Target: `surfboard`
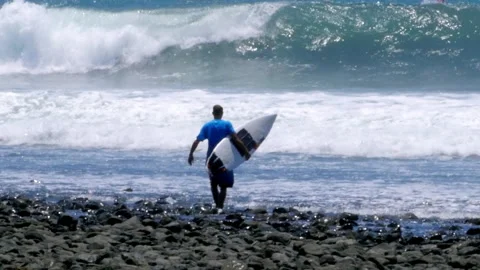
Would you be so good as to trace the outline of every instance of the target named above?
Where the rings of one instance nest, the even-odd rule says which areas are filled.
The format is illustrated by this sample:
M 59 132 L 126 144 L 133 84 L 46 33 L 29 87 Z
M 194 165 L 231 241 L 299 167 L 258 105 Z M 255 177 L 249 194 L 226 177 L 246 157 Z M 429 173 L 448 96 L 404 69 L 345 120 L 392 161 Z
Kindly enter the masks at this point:
M 241 155 L 239 151 L 232 142 L 230 136 L 228 136 L 220 141 L 207 159 L 206 166 L 207 170 L 212 173 L 235 169 L 245 161 L 245 157 Z M 278 115 L 273 114 L 260 117 L 252 120 L 236 129 L 237 135 L 247 148 L 251 156 L 255 152 L 265 139 L 269 133 Z

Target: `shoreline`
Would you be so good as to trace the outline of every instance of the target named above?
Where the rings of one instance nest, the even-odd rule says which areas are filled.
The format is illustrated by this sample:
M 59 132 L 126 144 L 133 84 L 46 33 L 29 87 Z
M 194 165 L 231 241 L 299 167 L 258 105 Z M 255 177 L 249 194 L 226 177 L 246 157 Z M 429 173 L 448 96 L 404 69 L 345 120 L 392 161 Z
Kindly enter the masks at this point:
M 413 269 L 480 269 L 480 218 L 464 220 L 465 234 L 458 226 L 442 227 L 428 235 L 419 236 L 405 232 L 408 225 L 375 216 L 369 218 L 351 213 L 328 215 L 278 207 L 270 211 L 262 208 L 254 209 L 228 210 L 220 214 L 208 204 L 202 205 L 198 204 L 188 208 L 169 204 L 164 200 L 137 202 L 130 206 L 120 203 L 108 204 L 83 198 L 67 199 L 52 203 L 21 196 L 1 196 L 0 201 L 0 263 L 4 269 Z M 412 215 L 407 218 L 413 222 L 422 220 Z

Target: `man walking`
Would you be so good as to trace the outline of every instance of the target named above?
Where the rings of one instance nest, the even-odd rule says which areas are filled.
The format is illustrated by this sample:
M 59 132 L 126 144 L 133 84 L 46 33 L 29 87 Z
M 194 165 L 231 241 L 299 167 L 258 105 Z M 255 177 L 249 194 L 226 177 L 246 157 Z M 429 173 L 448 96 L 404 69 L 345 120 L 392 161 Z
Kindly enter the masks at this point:
M 248 150 L 236 134 L 231 123 L 228 121 L 222 119 L 223 115 L 223 108 L 219 105 L 214 105 L 212 113 L 214 119 L 203 125 L 195 141 L 193 142 L 188 159 L 188 163 L 192 166 L 194 159 L 193 154 L 200 142 L 208 138 L 207 160 L 210 155 L 217 144 L 224 138 L 230 135 L 232 141 L 242 153 L 241 154 L 248 160 L 250 157 Z M 234 181 L 234 175 L 233 171 L 217 172 L 209 173 L 212 196 L 216 205 L 216 208 L 223 209 L 227 192 L 227 188 L 233 187 Z

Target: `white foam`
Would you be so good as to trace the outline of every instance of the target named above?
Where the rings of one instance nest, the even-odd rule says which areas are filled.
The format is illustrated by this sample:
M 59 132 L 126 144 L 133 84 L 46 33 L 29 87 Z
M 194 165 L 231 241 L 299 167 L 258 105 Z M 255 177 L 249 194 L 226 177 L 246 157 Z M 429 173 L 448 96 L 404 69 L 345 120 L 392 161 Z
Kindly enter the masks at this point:
M 48 8 L 21 0 L 16 0 L 4 4 L 0 9 L 0 43 L 3 47 L 0 51 L 0 74 L 67 72 L 71 73 L 86 72 L 91 70 L 108 69 L 119 66 L 131 65 L 158 54 L 168 47 L 173 46 L 188 48 L 203 43 L 212 43 L 245 39 L 260 35 L 266 22 L 282 4 L 271 4 L 265 3 L 213 8 L 183 9 L 179 10 L 133 11 L 114 13 L 88 10 Z
M 1 145 L 44 144 L 65 147 L 91 147 L 133 149 L 153 149 L 183 151 L 189 147 L 203 123 L 211 119 L 211 108 L 216 102 L 225 106 L 225 118 L 238 126 L 260 115 L 277 113 L 278 117 L 269 136 L 258 153 L 281 152 L 326 155 L 403 158 L 433 156 L 459 157 L 480 155 L 480 139 L 478 135 L 480 128 L 480 94 L 379 95 L 375 94 L 331 94 L 323 92 L 285 93 L 215 93 L 202 90 L 182 91 L 100 91 L 42 91 L 0 92 L 0 99 L 0 140 Z

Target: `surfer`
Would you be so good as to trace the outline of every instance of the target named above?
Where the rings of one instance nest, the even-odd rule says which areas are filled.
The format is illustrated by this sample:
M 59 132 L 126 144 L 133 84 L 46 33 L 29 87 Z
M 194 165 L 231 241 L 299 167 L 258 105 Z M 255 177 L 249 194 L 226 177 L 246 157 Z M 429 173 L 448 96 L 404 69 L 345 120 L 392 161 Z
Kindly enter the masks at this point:
M 207 160 L 210 155 L 217 144 L 224 138 L 230 135 L 233 140 L 232 141 L 242 153 L 241 154 L 248 160 L 250 157 L 250 153 L 243 143 L 238 137 L 230 121 L 223 120 L 223 107 L 219 105 L 214 105 L 212 114 L 214 119 L 203 125 L 197 137 L 192 144 L 188 159 L 188 163 L 192 166 L 194 159 L 193 154 L 200 142 L 208 138 Z M 234 176 L 233 169 L 229 171 L 213 173 L 209 172 L 210 183 L 212 195 L 217 209 L 223 209 L 227 193 L 227 188 L 233 187 L 234 181 Z

